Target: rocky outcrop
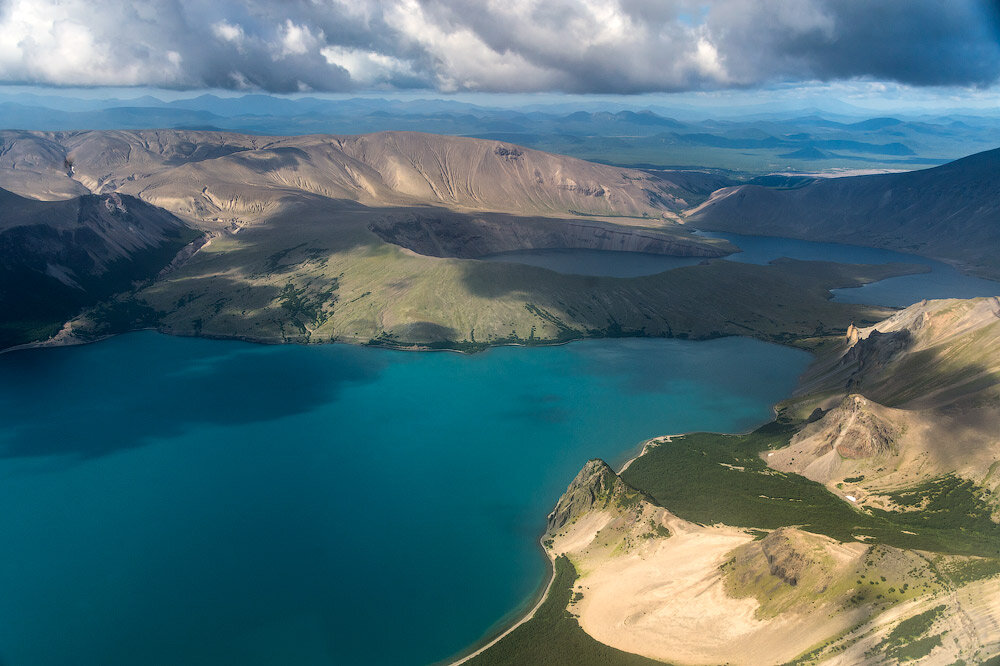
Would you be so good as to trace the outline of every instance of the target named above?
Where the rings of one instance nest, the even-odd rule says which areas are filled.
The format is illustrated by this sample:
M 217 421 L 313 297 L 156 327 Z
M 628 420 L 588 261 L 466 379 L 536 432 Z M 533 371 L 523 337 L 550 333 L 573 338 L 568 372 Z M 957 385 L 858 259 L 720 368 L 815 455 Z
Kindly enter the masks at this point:
M 770 452 L 764 457 L 770 466 L 781 471 L 797 473 L 824 484 L 833 484 L 847 477 L 858 476 L 862 478 L 873 475 L 876 469 L 892 468 L 886 462 L 889 458 L 900 455 L 902 449 L 915 444 L 903 436 L 912 421 L 911 415 L 904 411 L 886 407 L 857 394 L 847 395 L 836 407 L 827 411 L 818 419 L 805 425 L 791 440 L 787 447 Z M 852 501 L 860 501 L 867 493 L 856 493 L 857 487 L 852 484 L 853 490 L 836 492 L 854 493 Z
M 773 531 L 762 539 L 745 544 L 733 551 L 731 558 L 723 567 L 727 592 L 734 597 L 755 596 L 761 604 L 757 617 L 766 617 L 787 611 L 804 602 L 811 604 L 817 601 L 837 578 L 850 568 L 852 561 L 859 557 L 863 549 L 857 546 L 846 547 L 833 539 L 791 527 L 783 527 Z
M 809 557 L 809 552 L 805 549 L 798 548 L 796 542 L 792 537 L 792 529 L 783 528 L 774 531 L 762 540 L 759 545 L 761 551 L 767 564 L 770 573 L 788 585 L 795 586 L 803 576 L 808 565 L 819 565 L 815 558 Z
M 815 423 L 807 426 L 792 439 L 792 445 L 808 440 L 813 442 L 820 456 L 831 450 L 836 451 L 841 457 L 853 459 L 868 458 L 893 452 L 899 436 L 899 429 L 885 416 L 886 408 L 872 402 L 861 395 L 854 394 L 846 397 L 837 408 L 831 410 Z
M 475 258 L 511 251 L 541 249 L 583 249 L 637 252 L 673 256 L 722 257 L 736 250 L 728 243 L 706 243 L 703 239 L 676 232 L 671 233 L 651 228 L 622 226 L 592 221 L 523 217 L 498 214 L 473 216 L 439 211 L 432 215 L 417 213 L 383 218 L 370 226 L 371 230 L 384 240 L 426 256 L 464 258 Z
M 848 327 L 846 332 L 846 336 L 847 342 L 849 347 L 852 347 L 859 341 L 860 337 L 859 329 L 852 323 Z
M 551 534 L 561 529 L 580 517 L 596 509 L 602 509 L 610 507 L 626 508 L 637 504 L 644 499 L 643 495 L 626 484 L 621 479 L 607 463 L 599 459 L 591 459 L 581 470 L 558 501 L 554 510 L 548 515 L 547 532 Z
M 857 339 L 859 334 L 856 328 L 854 332 L 855 341 L 841 359 L 841 365 L 851 369 L 851 373 L 847 381 L 846 390 L 850 391 L 855 389 L 863 384 L 867 376 L 884 367 L 900 352 L 906 349 L 912 343 L 912 335 L 909 329 L 905 329 L 884 333 L 874 329 L 864 339 Z

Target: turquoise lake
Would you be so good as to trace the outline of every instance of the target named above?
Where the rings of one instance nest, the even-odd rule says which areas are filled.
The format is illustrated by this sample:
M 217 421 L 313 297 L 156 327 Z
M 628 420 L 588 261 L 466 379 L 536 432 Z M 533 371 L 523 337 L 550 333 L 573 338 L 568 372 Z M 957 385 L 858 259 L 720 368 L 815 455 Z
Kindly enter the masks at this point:
M 412 353 L 346 346 L 275 346 L 171 337 L 142 331 L 82 347 L 24 351 L 0 355 L 0 664 L 15 666 L 424 664 L 446 658 L 474 642 L 530 599 L 548 573 L 537 542 L 548 511 L 587 459 L 600 456 L 619 466 L 651 436 L 694 430 L 741 431 L 768 420 L 771 405 L 789 394 L 811 357 L 803 352 L 738 337 L 697 343 L 677 340 L 595 340 L 542 348 L 497 348 L 480 354 Z

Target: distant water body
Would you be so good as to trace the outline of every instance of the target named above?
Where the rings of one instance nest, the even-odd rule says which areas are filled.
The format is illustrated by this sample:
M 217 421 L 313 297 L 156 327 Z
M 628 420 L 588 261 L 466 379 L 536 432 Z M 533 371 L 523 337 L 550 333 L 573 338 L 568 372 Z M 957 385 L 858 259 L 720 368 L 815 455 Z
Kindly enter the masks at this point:
M 729 260 L 758 264 L 764 264 L 781 257 L 805 260 L 829 261 L 841 263 L 866 263 L 870 264 L 899 263 L 919 264 L 930 267 L 930 272 L 889 278 L 860 287 L 834 290 L 834 301 L 896 307 L 904 307 L 924 299 L 963 298 L 1000 295 L 1000 282 L 965 275 L 950 265 L 915 255 L 880 249 L 833 243 L 822 243 L 792 239 L 711 232 L 698 232 L 703 236 L 726 239 L 741 248 L 742 252 L 728 256 Z
M 426 664 L 460 651 L 528 599 L 547 574 L 536 540 L 555 501 L 587 459 L 599 456 L 619 464 L 650 436 L 692 430 L 739 431 L 768 420 L 770 405 L 790 393 L 810 358 L 803 352 L 738 337 L 697 343 L 677 340 L 593 340 L 546 348 L 497 348 L 481 354 L 411 353 L 346 346 L 271 346 L 171 337 L 144 331 L 81 347 L 16 352 L 0 356 L 0 662 L 5 666 L 149 666 Z
M 924 299 L 959 298 L 1000 295 L 1000 283 L 965 275 L 947 264 L 910 254 L 843 244 L 814 242 L 775 237 L 753 236 L 711 232 L 697 232 L 701 236 L 728 240 L 743 250 L 725 258 L 729 260 L 746 263 L 763 264 L 782 257 L 804 260 L 880 264 L 896 262 L 928 266 L 931 270 L 927 273 L 894 277 L 860 287 L 834 290 L 834 301 L 903 307 Z M 705 259 L 697 257 L 674 257 L 640 253 L 594 250 L 531 250 L 491 255 L 483 260 L 528 264 L 567 274 L 630 277 L 656 274 L 679 267 L 694 265 Z

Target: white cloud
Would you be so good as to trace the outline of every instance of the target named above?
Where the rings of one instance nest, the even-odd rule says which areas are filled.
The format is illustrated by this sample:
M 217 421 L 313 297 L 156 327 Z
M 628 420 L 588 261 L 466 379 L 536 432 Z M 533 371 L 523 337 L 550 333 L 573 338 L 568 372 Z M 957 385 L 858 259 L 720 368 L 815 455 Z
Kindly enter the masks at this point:
M 128 40 L 109 41 L 100 26 L 93 23 L 94 9 L 90 3 L 76 1 L 58 2 L 42 0 L 17 0 L 3 4 L 0 15 L 0 79 L 31 82 L 41 82 L 59 85 L 116 85 L 171 84 L 182 77 L 182 56 L 177 50 L 165 49 L 157 53 L 148 53 L 143 57 L 122 58 L 116 49 L 123 43 L 128 44 Z
M 224 41 L 238 44 L 242 42 L 244 38 L 244 32 L 242 28 L 239 24 L 231 24 L 223 20 L 212 25 L 212 30 L 216 37 Z
M 407 43 L 420 47 L 432 61 L 437 88 L 447 92 L 463 89 L 500 90 L 513 89 L 539 90 L 555 83 L 555 74 L 533 64 L 515 50 L 499 51 L 491 47 L 470 27 L 438 23 L 431 18 L 416 0 L 403 0 L 386 9 L 385 20 Z
M 366 85 L 376 85 L 388 82 L 398 75 L 413 75 L 412 66 L 409 62 L 373 51 L 341 46 L 328 46 L 321 49 L 321 53 L 328 63 L 342 68 L 347 71 L 353 81 Z
M 279 57 L 286 57 L 292 55 L 304 55 L 317 49 L 324 36 L 321 30 L 317 35 L 313 35 L 309 27 L 303 24 L 296 24 L 290 19 L 286 19 L 283 26 L 278 31 L 280 42 Z
M 912 85 L 988 85 L 997 81 L 1000 59 L 996 18 L 980 0 L 881 0 L 876 4 L 845 0 L 431 0 L 100 0 L 0 0 L 0 83 L 31 82 L 55 85 L 140 85 L 191 88 L 216 86 L 286 92 L 301 90 L 336 91 L 366 86 L 426 86 L 443 90 L 506 91 L 625 92 L 705 90 L 788 81 L 892 80 Z
M 729 78 L 722 64 L 716 47 L 707 39 L 703 37 L 698 40 L 692 60 L 699 73 L 720 83 L 726 83 Z

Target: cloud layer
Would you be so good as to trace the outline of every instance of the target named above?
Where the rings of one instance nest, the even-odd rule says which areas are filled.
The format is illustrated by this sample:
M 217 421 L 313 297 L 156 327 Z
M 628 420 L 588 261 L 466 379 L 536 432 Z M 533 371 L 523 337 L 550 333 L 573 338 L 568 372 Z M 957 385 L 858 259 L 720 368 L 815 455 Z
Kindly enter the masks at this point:
M 780 81 L 825 81 L 864 78 L 915 85 L 993 85 L 1000 74 L 1000 29 L 992 1 L 864 0 L 561 0 L 235 0 L 103 0 L 0 0 L 0 82 L 76 86 L 147 86 L 184 89 L 223 88 L 280 92 L 423 88 L 451 91 L 618 93 L 663 92 L 757 86 Z

